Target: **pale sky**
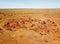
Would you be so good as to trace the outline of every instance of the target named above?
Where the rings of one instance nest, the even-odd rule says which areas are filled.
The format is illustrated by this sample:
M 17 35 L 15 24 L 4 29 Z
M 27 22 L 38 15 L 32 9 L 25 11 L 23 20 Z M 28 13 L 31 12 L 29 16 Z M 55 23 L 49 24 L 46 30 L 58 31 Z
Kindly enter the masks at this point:
M 0 0 L 0 8 L 60 8 L 60 0 Z

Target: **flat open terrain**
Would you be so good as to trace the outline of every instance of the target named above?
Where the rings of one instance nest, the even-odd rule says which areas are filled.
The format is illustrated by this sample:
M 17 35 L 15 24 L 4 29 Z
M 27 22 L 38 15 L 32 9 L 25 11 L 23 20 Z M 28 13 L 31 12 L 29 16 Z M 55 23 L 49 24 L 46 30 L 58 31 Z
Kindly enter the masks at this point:
M 0 44 L 60 44 L 60 9 L 0 9 Z M 24 17 L 20 18 L 22 16 L 28 16 L 28 17 Z M 44 20 L 39 20 L 39 19 L 43 19 Z M 34 17 L 32 18 L 31 18 L 30 17 Z M 16 19 L 11 19 L 14 18 Z M 36 19 L 32 19 L 34 18 L 35 18 Z M 44 19 L 47 18 L 46 20 Z
M 0 19 L 13 18 L 14 17 L 27 16 L 35 17 L 42 18 L 50 18 L 54 20 L 59 24 L 60 24 L 60 9 L 0 9 Z

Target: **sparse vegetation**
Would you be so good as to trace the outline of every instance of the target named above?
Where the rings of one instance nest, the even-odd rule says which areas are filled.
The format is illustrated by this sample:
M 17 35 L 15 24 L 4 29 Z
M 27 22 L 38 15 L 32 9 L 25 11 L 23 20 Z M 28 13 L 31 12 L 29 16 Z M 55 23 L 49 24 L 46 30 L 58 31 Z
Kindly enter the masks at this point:
M 10 18 L 13 16 L 14 17 L 27 16 L 35 17 L 42 18 L 53 18 L 51 19 L 56 20 L 56 22 L 60 24 L 60 9 L 0 9 L 0 18 L 5 18 L 3 19 L 11 17 Z

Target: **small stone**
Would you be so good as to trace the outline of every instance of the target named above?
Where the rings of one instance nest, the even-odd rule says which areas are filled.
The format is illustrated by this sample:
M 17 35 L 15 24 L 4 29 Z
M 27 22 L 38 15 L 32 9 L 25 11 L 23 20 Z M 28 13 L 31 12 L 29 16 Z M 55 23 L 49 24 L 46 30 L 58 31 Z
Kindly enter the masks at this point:
M 1 27 L 0 30 L 2 30 Z
M 48 42 L 46 39 L 45 42 Z

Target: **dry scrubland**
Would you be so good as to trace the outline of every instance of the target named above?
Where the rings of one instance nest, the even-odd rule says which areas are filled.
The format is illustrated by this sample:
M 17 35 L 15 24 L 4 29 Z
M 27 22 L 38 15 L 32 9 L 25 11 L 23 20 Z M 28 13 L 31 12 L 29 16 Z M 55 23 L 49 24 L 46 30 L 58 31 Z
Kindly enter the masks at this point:
M 24 16 L 28 16 L 41 18 L 50 18 L 54 20 L 59 24 L 60 24 L 60 9 L 0 9 L 0 22 L 4 20 L 5 19 L 17 17 Z
M 57 24 L 59 24 L 60 26 L 60 9 L 0 9 L 0 44 L 60 44 L 60 28 Z M 55 21 L 46 20 L 48 21 L 44 20 L 40 20 L 43 22 L 38 22 L 39 21 L 38 19 L 37 23 L 33 20 L 33 22 L 31 19 L 32 23 L 29 21 L 31 20 L 27 20 L 27 25 L 26 23 L 25 25 L 26 20 L 25 22 L 24 20 L 26 17 L 23 19 L 23 20 L 22 19 L 18 19 L 18 20 L 17 19 L 15 20 L 13 19 L 12 21 L 11 18 L 18 18 L 21 16 L 28 16 L 35 18 L 37 17 L 39 19 L 45 19 L 46 18 L 54 20 Z M 21 20 L 23 21 L 22 22 L 18 21 L 19 20 Z M 33 25 L 30 26 L 30 24 L 33 24 Z M 10 20 L 6 20 L 8 19 L 10 19 Z M 5 22 L 6 21 L 6 24 Z M 56 25 L 55 23 L 56 22 Z M 14 30 L 15 29 L 17 30 Z

